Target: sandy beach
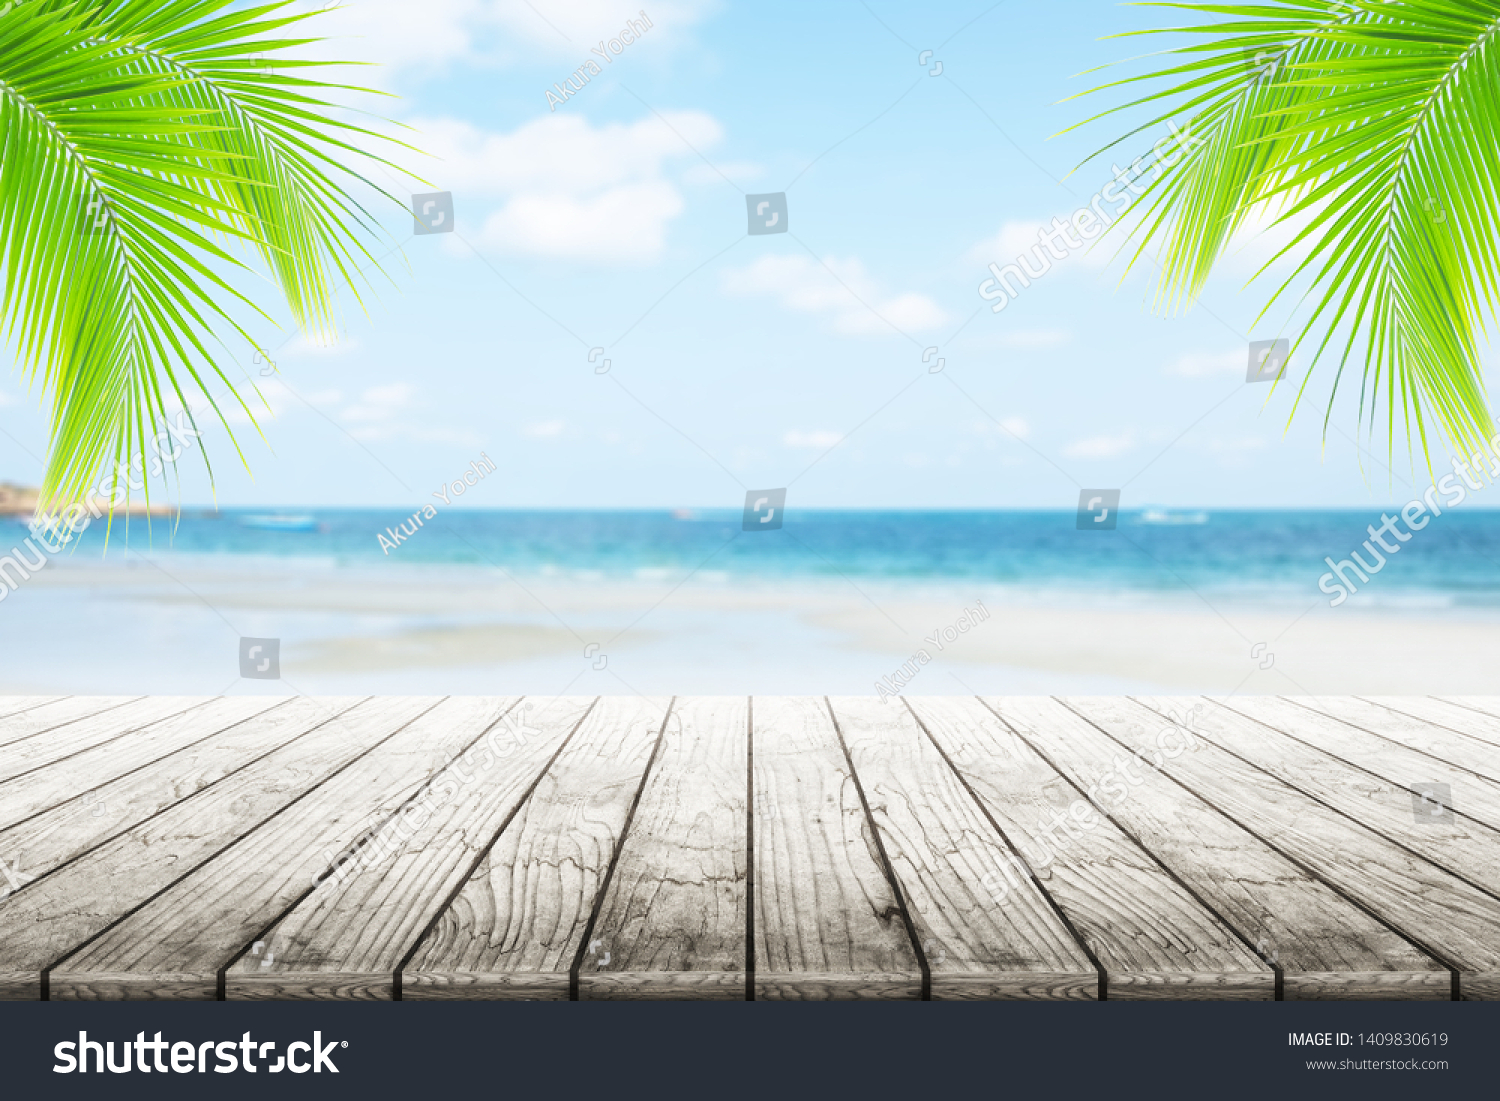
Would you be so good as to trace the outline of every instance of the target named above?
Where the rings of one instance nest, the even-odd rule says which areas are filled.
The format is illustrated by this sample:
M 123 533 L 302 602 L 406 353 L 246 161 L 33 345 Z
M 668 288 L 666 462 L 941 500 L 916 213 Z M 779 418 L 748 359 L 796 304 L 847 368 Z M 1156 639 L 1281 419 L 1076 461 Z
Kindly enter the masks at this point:
M 1500 684 L 1491 656 L 1500 651 L 1500 614 L 1433 607 L 1392 608 L 1214 600 L 1212 605 L 1190 594 L 1092 596 L 977 585 L 709 578 L 632 580 L 515 576 L 486 568 L 421 566 L 374 570 L 307 563 L 132 556 L 106 565 L 54 562 L 0 607 L 7 644 L 0 691 L 15 693 L 418 693 L 876 694 L 882 685 L 920 696 L 965 693 L 1495 693 Z M 239 636 L 281 639 L 281 680 L 241 680 L 236 666 Z M 967 612 L 975 619 L 969 630 L 941 633 Z

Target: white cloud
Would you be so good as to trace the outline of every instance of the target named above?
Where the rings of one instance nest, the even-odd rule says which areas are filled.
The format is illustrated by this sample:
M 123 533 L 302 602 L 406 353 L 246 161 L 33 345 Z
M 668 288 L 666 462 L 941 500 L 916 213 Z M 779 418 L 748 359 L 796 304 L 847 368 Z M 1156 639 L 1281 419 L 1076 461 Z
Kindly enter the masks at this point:
M 308 406 L 349 427 L 345 429 L 352 438 L 365 441 L 379 441 L 399 438 L 421 442 L 448 443 L 470 447 L 482 446 L 483 440 L 474 432 L 447 424 L 429 425 L 415 423 L 410 415 L 416 390 L 408 383 L 391 383 L 368 388 L 351 404 L 345 405 L 345 397 L 340 390 L 298 391 L 277 377 L 257 382 L 254 390 L 241 387 L 241 394 L 256 422 L 264 425 L 274 419 L 309 411 Z M 232 426 L 250 425 L 251 417 L 231 398 L 219 401 L 227 422 Z M 217 423 L 217 416 L 200 409 L 198 413 L 200 424 Z
M 607 263 L 639 263 L 653 261 L 664 248 L 667 225 L 682 212 L 685 204 L 677 187 L 665 174 L 667 163 L 715 146 L 724 134 L 714 117 L 699 111 L 670 111 L 629 124 L 613 123 L 596 127 L 578 114 L 547 115 L 507 133 L 488 132 L 457 118 L 414 119 L 422 146 L 437 159 L 413 164 L 412 169 L 441 189 L 454 191 L 460 223 L 474 220 L 463 208 L 489 198 L 503 203 L 485 218 L 479 232 L 480 244 L 506 251 Z
M 803 449 L 826 450 L 836 446 L 844 438 L 842 433 L 827 430 L 806 432 L 793 430 L 785 433 L 783 440 L 784 446 L 794 449 Z
M 1246 218 L 1226 245 L 1224 258 L 1238 284 L 1240 277 L 1250 277 L 1312 225 L 1314 219 L 1327 203 L 1320 203 L 1279 221 L 1290 208 L 1290 204 L 1279 199 L 1258 204 L 1250 209 Z M 1327 226 L 1326 222 L 1324 227 L 1293 247 L 1266 272 L 1263 278 L 1272 279 L 1279 275 L 1283 279 L 1305 260 Z
M 527 195 L 518 197 L 484 221 L 480 241 L 514 251 L 536 255 L 605 262 L 630 262 L 656 259 L 664 248 L 666 224 L 685 209 L 678 191 L 663 180 L 617 188 L 586 199 L 560 195 Z
M 543 439 L 556 437 L 562 434 L 566 424 L 561 420 L 551 420 L 529 425 L 522 429 L 522 435 L 528 438 Z
M 1064 449 L 1064 454 L 1071 458 L 1091 459 L 1116 457 L 1131 450 L 1135 445 L 1132 435 L 1128 434 L 1113 436 L 1104 435 L 1091 437 L 1074 442 Z
M 337 414 L 339 419 L 352 425 L 347 431 L 352 438 L 364 441 L 382 441 L 398 439 L 427 443 L 441 443 L 472 447 L 482 446 L 482 440 L 473 432 L 446 422 L 438 424 L 424 424 L 414 415 L 416 388 L 406 383 L 390 383 L 366 389 L 357 402 Z
M 0 407 L 4 407 L 15 404 L 15 399 L 5 392 L 0 390 Z
M 1007 220 L 997 233 L 976 243 L 965 256 L 968 261 L 986 265 L 993 262 L 1002 267 L 1017 263 L 1017 257 L 1028 256 L 1029 272 L 1046 266 L 1046 274 L 1053 269 L 1079 265 L 1091 268 L 1106 267 L 1120 244 L 1114 239 L 1116 233 L 1121 233 L 1120 241 L 1124 240 L 1123 233 L 1116 231 L 1104 239 L 1097 234 L 1093 240 L 1084 239 L 1071 227 L 1062 236 L 1053 235 L 1054 244 L 1064 255 L 1060 258 L 1053 254 L 1041 239 L 1042 233 L 1052 234 L 1051 221 L 1023 220 Z M 1066 223 L 1072 215 L 1058 215 L 1059 219 Z M 1077 248 L 1067 244 L 1069 239 L 1076 243 Z
M 253 388 L 238 387 L 240 397 L 257 422 L 278 418 L 289 412 L 305 409 L 307 404 L 326 407 L 342 401 L 342 393 L 336 389 L 306 393 L 295 390 L 279 379 L 272 378 L 255 384 Z M 227 397 L 218 401 L 225 420 L 232 425 L 246 425 L 251 423 L 251 417 L 233 397 Z
M 1045 228 L 1044 222 L 1027 220 L 1006 221 L 995 236 L 976 246 L 976 250 L 982 249 L 989 259 L 996 259 L 1003 264 L 1028 251 L 1038 242 L 1039 236 Z
M 534 0 L 530 5 L 523 0 L 493 0 L 485 5 L 492 21 L 511 35 L 525 39 L 531 45 L 566 57 L 578 53 L 581 57 L 602 38 L 613 38 L 632 20 L 642 22 L 640 0 Z M 650 25 L 627 50 L 678 39 L 682 30 L 696 23 L 716 5 L 705 0 L 653 0 L 646 12 Z
M 762 257 L 747 268 L 725 272 L 724 285 L 728 293 L 746 296 L 770 296 L 779 299 L 784 307 L 798 312 L 831 315 L 834 330 L 847 334 L 892 333 L 892 325 L 905 332 L 927 331 L 949 324 L 949 316 L 928 296 L 916 293 L 890 295 L 882 291 L 857 259 L 829 258 L 820 264 L 805 256 L 794 254 Z
M 417 67 L 439 67 L 472 54 L 476 34 L 489 6 L 481 0 L 422 0 L 421 4 L 403 0 L 358 0 L 324 11 L 296 29 L 301 32 L 322 37 L 326 40 L 300 49 L 298 56 L 366 63 L 382 66 L 386 71 L 366 70 L 349 83 L 386 83 L 384 78 L 394 71 Z M 304 0 L 296 6 L 300 10 L 329 8 L 327 0 Z
M 1248 350 L 1243 349 L 1209 353 L 1187 353 L 1177 359 L 1167 370 L 1167 374 L 1192 378 L 1231 373 L 1243 374 L 1247 367 Z
M 1006 439 L 1027 439 L 1030 434 L 1030 425 L 1024 418 L 1017 416 L 1009 416 L 997 422 L 986 418 L 977 418 L 972 422 L 971 429 L 974 434 L 983 437 L 1000 437 Z M 994 447 L 994 439 L 987 439 L 986 447 Z
M 1029 437 L 1030 431 L 1028 423 L 1020 417 L 1010 417 L 1003 419 L 1000 423 L 1002 428 L 1016 438 L 1024 440 Z
M 760 178 L 764 173 L 764 168 L 760 165 L 748 162 L 733 162 L 711 165 L 700 162 L 685 171 L 682 177 L 683 182 L 690 185 L 711 184 L 721 184 L 726 176 L 733 182 L 751 182 Z
M 507 133 L 488 132 L 454 117 L 418 118 L 409 123 L 421 136 L 421 147 L 435 159 L 424 161 L 424 174 L 441 187 L 465 196 L 507 197 L 520 193 L 557 193 L 579 196 L 657 176 L 667 157 L 695 156 L 683 140 L 702 150 L 722 139 L 722 127 L 713 117 L 699 110 L 664 111 L 661 120 L 652 114 L 632 124 L 613 123 L 595 128 L 579 114 L 546 115 Z
M 380 67 L 357 72 L 351 82 L 388 87 L 402 76 L 444 75 L 455 62 L 486 68 L 509 63 L 533 63 L 539 55 L 573 67 L 592 55 L 588 51 L 602 38 L 614 38 L 630 19 L 641 21 L 639 0 L 426 0 L 350 0 L 330 8 L 330 0 L 300 0 L 298 10 L 330 9 L 296 30 L 329 39 L 297 50 L 304 57 L 362 62 Z M 677 47 L 688 41 L 684 32 L 713 10 L 713 0 L 653 0 L 647 15 L 651 25 L 629 48 L 632 58 Z M 537 88 L 538 105 L 546 102 L 541 87 Z
M 358 403 L 340 412 L 340 419 L 353 422 L 374 423 L 390 421 L 397 414 L 410 406 L 415 389 L 408 383 L 393 383 L 367 389 L 361 396 Z

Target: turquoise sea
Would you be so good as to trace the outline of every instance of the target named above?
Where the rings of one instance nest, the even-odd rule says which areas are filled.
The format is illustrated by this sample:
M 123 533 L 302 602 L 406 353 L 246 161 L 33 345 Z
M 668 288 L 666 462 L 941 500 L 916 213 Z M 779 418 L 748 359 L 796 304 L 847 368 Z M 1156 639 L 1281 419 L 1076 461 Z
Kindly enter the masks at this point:
M 1074 513 L 1055 511 L 914 511 L 790 510 L 781 530 L 743 532 L 740 513 L 702 510 L 557 511 L 444 510 L 390 551 L 377 538 L 412 515 L 395 508 L 186 511 L 179 520 L 133 518 L 127 528 L 117 521 L 106 563 L 134 552 L 155 557 L 226 561 L 314 560 L 323 566 L 380 567 L 384 565 L 500 568 L 520 576 L 661 580 L 702 573 L 716 578 L 813 581 L 843 578 L 901 582 L 977 584 L 1042 591 L 1234 594 L 1248 599 L 1316 597 L 1325 557 L 1342 559 L 1368 539 L 1367 525 L 1381 525 L 1381 510 L 1125 510 L 1114 531 L 1078 531 Z M 1500 510 L 1458 509 L 1435 518 L 1392 558 L 1370 595 L 1385 599 L 1494 604 L 1500 600 Z M 63 560 L 80 565 L 101 561 L 103 526 L 97 524 Z M 24 538 L 25 526 L 16 521 L 9 542 Z
M 1451 510 L 1414 532 L 1364 590 L 1341 606 L 1318 588 L 1328 564 L 1362 548 L 1382 510 L 1137 510 L 1120 513 L 1116 530 L 1079 530 L 1074 512 L 801 510 L 792 507 L 781 529 L 743 531 L 742 514 L 725 510 L 442 510 L 387 549 L 378 538 L 411 517 L 411 509 L 240 509 L 116 523 L 106 554 L 101 523 L 0 598 L 0 691 L 28 693 L 437 693 L 864 694 L 915 654 L 929 635 L 982 603 L 992 616 L 937 657 L 909 690 L 920 693 L 1331 692 L 1500 692 L 1491 657 L 1500 638 L 1500 512 Z M 282 662 L 277 680 L 246 679 L 238 655 L 246 640 L 276 640 Z M 25 523 L 0 522 L 0 556 L 27 539 Z

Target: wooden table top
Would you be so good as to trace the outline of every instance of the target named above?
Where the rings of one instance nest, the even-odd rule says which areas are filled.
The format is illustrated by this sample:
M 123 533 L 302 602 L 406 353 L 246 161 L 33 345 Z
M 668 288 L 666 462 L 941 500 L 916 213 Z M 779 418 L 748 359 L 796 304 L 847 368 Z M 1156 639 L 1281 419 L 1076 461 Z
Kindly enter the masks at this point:
M 349 697 L 0 697 L 0 999 L 450 999 L 1500 999 L 1500 698 L 1233 697 L 1229 698 Z

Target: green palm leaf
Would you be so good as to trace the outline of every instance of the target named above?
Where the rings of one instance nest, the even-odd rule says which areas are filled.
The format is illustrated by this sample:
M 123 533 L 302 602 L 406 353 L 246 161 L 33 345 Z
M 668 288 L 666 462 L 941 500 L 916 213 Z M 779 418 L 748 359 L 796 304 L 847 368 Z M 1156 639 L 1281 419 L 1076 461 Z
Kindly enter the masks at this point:
M 1372 432 L 1383 418 L 1391 449 L 1399 428 L 1428 455 L 1430 421 L 1451 444 L 1469 453 L 1486 444 L 1494 431 L 1482 382 L 1480 353 L 1500 285 L 1500 148 L 1500 3 L 1471 0 L 1284 0 L 1263 4 L 1155 4 L 1217 19 L 1170 30 L 1191 36 L 1189 44 L 1167 52 L 1169 62 L 1142 76 L 1103 86 L 1112 89 L 1166 80 L 1109 112 L 1150 106 L 1161 111 L 1141 131 L 1171 118 L 1203 141 L 1153 178 L 1140 197 L 1134 265 L 1152 244 L 1160 255 L 1156 307 L 1171 311 L 1193 302 L 1233 236 L 1257 207 L 1277 210 L 1275 222 L 1299 226 L 1295 238 L 1268 265 L 1291 267 L 1265 305 L 1267 310 L 1303 280 L 1300 305 L 1309 308 L 1294 344 L 1314 349 L 1297 403 L 1320 360 L 1336 357 L 1328 417 L 1348 366 L 1360 367 L 1360 417 Z M 1290 263 L 1292 249 L 1305 250 L 1303 259 Z
M 51 402 L 49 452 L 39 511 L 87 498 L 105 466 L 131 462 L 158 432 L 173 398 L 184 407 L 199 392 L 228 429 L 214 386 L 249 413 L 225 367 L 234 360 L 224 340 L 233 332 L 258 347 L 228 312 L 237 303 L 269 317 L 230 282 L 246 265 L 230 251 L 236 242 L 259 258 L 284 296 L 297 328 L 320 341 L 335 336 L 334 290 L 375 261 L 363 242 L 375 223 L 347 189 L 357 180 L 384 194 L 359 168 L 381 162 L 358 147 L 372 133 L 338 118 L 325 95 L 350 88 L 305 75 L 322 62 L 264 59 L 316 40 L 288 36 L 305 15 L 288 14 L 285 1 L 248 8 L 228 0 L 15 0 L 0 13 L 0 264 L 5 292 L 0 322 L 20 355 L 22 369 Z

